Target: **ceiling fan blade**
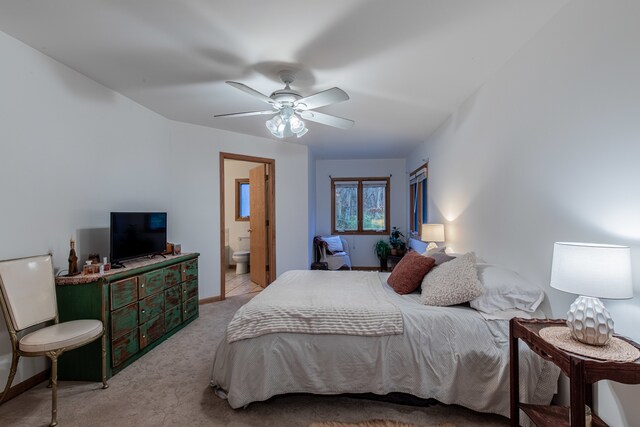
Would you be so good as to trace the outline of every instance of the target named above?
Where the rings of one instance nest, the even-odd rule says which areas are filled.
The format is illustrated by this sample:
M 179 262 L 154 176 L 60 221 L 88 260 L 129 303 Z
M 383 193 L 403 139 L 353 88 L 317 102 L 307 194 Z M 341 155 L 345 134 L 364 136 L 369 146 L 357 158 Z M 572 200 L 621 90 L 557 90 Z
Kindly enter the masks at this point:
M 280 105 L 277 102 L 265 95 L 253 89 L 248 86 L 238 82 L 230 81 L 226 81 L 226 83 L 233 87 L 242 91 L 262 101 L 274 105 Z
M 343 118 L 327 114 L 313 111 L 302 111 L 297 113 L 304 119 L 319 123 L 330 126 L 346 130 L 350 129 L 355 123 L 353 120 Z
M 278 112 L 273 110 L 268 110 L 270 111 L 260 111 L 244 112 L 234 113 L 222 114 L 214 115 L 214 117 L 243 117 L 261 115 L 271 114 L 275 114 Z
M 341 89 L 334 87 L 332 88 L 298 100 L 294 103 L 295 109 L 306 110 L 313 109 L 349 100 L 348 94 Z

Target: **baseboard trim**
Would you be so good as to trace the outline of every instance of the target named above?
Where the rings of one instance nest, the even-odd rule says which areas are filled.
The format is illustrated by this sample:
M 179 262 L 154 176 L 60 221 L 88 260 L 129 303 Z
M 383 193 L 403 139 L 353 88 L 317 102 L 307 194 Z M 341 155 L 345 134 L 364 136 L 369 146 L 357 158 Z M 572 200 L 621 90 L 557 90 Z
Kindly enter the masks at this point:
M 380 267 L 378 266 L 374 267 L 364 266 L 352 266 L 352 268 L 350 269 L 357 271 L 379 271 L 380 269 Z
M 199 302 L 200 305 L 216 302 L 220 301 L 222 300 L 221 296 L 213 296 L 215 297 L 211 297 L 200 299 Z
M 41 383 L 50 379 L 51 372 L 50 368 L 49 368 L 33 376 L 22 382 L 11 387 L 7 393 L 7 397 L 3 403 L 17 396 Z

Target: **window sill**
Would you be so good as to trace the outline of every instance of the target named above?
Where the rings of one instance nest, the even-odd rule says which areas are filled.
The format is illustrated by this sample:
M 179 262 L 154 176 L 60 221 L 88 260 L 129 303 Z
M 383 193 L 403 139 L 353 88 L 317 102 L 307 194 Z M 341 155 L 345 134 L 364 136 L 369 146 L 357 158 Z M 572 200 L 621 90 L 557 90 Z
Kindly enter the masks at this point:
M 385 235 L 389 234 L 389 230 L 373 231 L 339 231 L 335 230 L 331 233 L 334 235 Z

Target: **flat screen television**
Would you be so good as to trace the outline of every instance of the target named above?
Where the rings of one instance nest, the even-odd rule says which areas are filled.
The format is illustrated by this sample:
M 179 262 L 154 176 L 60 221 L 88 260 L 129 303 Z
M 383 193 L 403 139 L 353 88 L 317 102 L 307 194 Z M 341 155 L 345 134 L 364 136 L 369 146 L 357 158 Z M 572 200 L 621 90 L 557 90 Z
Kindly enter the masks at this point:
M 110 254 L 111 262 L 117 264 L 124 260 L 159 254 L 166 251 L 167 233 L 167 212 L 111 212 L 110 225 Z

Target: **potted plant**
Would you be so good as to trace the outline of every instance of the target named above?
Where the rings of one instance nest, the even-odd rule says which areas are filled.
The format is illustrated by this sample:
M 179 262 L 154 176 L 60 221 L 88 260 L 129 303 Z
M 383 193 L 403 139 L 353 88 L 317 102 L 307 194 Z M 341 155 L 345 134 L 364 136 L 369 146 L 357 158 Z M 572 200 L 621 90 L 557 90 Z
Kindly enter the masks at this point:
M 391 255 L 402 255 L 406 248 L 406 243 L 404 240 L 404 236 L 397 227 L 393 227 L 389 239 L 389 243 L 391 247 Z
M 390 253 L 391 249 L 390 245 L 384 240 L 380 239 L 375 243 L 374 247 L 374 251 L 380 261 L 380 267 L 381 271 L 386 271 L 387 267 L 387 260 Z

